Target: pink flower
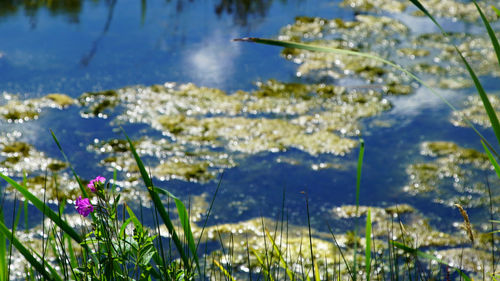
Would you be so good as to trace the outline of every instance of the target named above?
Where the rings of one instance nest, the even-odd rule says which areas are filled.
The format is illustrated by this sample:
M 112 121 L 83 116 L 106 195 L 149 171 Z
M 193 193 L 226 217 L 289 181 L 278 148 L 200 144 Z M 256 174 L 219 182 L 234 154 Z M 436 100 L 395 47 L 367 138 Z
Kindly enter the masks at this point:
M 94 211 L 94 208 L 90 203 L 89 199 L 87 198 L 82 199 L 80 195 L 78 199 L 76 199 L 76 204 L 75 202 L 77 212 L 81 215 L 85 217 L 89 215 L 90 213 Z
M 102 184 L 104 183 L 106 179 L 105 178 L 101 176 L 97 176 L 95 179 L 91 180 L 87 186 L 92 192 L 96 192 L 96 187 L 99 185 L 97 184 Z

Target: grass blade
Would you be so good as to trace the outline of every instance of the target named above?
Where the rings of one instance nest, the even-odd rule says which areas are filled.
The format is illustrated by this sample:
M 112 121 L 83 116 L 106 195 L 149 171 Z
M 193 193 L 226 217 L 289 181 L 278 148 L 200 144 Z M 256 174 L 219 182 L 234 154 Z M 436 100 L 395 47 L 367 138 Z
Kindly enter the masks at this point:
M 500 167 L 498 163 L 489 150 L 485 143 L 481 141 L 482 144 L 485 151 L 486 152 L 491 163 L 494 167 L 496 173 L 499 178 L 500 178 Z
M 465 65 L 483 103 L 485 109 L 490 120 L 490 122 L 498 142 L 500 143 L 500 123 L 496 114 L 489 100 L 483 87 L 474 71 L 457 46 L 453 44 L 454 47 L 461 59 Z M 447 34 L 442 27 L 418 0 L 410 0 L 413 4 L 419 8 L 425 15 L 433 21 L 436 26 L 440 29 L 444 36 L 447 36 Z M 496 41 L 497 46 L 493 45 L 498 56 L 500 52 L 500 47 L 489 24 L 488 23 L 486 27 L 491 38 L 490 29 L 495 39 L 491 41 Z M 483 20 L 487 23 L 487 21 L 482 12 L 474 1 L 474 3 L 478 9 Z M 499 61 L 500 64 L 500 57 L 498 57 Z M 482 138 L 486 143 L 486 141 Z
M 371 209 L 368 209 L 366 221 L 365 246 L 365 262 L 366 280 L 372 280 L 370 279 L 371 267 L 371 233 L 372 229 L 371 218 Z
M 453 268 L 459 273 L 462 278 L 467 281 L 471 281 L 471 278 L 467 276 L 467 275 L 457 268 L 455 268 L 434 256 L 423 252 L 413 248 L 407 246 L 402 243 L 395 241 L 391 241 L 391 245 L 392 244 L 396 247 L 412 255 L 423 258 L 435 261 L 439 263 L 448 267 Z
M 359 204 L 360 188 L 362 169 L 363 160 L 364 156 L 364 143 L 363 139 L 360 139 L 360 147 L 357 166 L 356 189 L 356 214 L 355 237 L 355 241 L 358 241 L 357 240 L 358 235 L 359 213 Z M 357 279 L 357 242 L 355 242 L 354 246 L 353 265 L 353 280 L 356 281 Z
M 500 17 L 500 10 L 498 10 L 495 6 L 491 6 L 491 7 L 497 15 L 498 16 Z
M 215 265 L 221 270 L 222 273 L 232 281 L 236 281 L 234 277 L 218 262 L 215 259 L 213 260 Z
M 288 41 L 284 41 L 250 37 L 252 38 L 245 38 L 235 39 L 232 41 L 251 42 L 262 44 L 291 48 L 301 49 L 310 51 L 348 55 L 363 57 L 378 61 L 390 66 L 404 73 L 428 89 L 442 101 L 451 109 L 454 111 L 458 111 L 456 107 L 449 102 L 440 94 L 429 85 L 419 78 L 416 75 L 395 63 L 386 59 L 371 54 L 348 50 L 329 47 L 319 46 L 311 44 L 300 43 Z M 485 138 L 475 127 L 467 117 L 463 117 L 463 119 L 474 131 L 490 148 L 494 154 L 498 157 L 498 153 L 496 152 Z M 498 127 L 500 132 L 500 124 Z
M 475 0 L 473 0 L 473 2 L 480 15 L 484 25 L 487 30 L 489 36 L 494 49 L 500 66 L 500 46 L 497 38 L 494 31 L 491 26 L 481 9 Z
M 25 188 L 4 174 L 0 173 L 0 177 L 6 181 L 17 190 L 38 209 L 42 212 L 73 239 L 80 244 L 83 241 L 79 234 L 65 221 L 59 217 L 60 216 L 51 209 L 39 199 Z
M 126 133 L 122 130 L 129 144 L 129 146 L 140 171 L 143 180 L 146 186 L 156 208 L 169 232 L 176 247 L 182 260 L 186 267 L 190 267 L 189 259 L 184 252 L 184 248 L 176 232 L 173 224 L 157 192 L 154 190 L 152 181 L 147 172 L 143 163 L 135 149 L 134 145 Z
M 70 162 L 68 158 L 64 152 L 55 134 L 51 129 L 50 131 L 52 136 L 58 148 L 63 156 L 63 157 L 68 164 L 71 170 L 73 175 L 77 182 L 81 191 L 84 196 L 84 198 L 88 198 L 89 197 L 87 192 L 82 183 L 81 182 L 80 178 L 77 176 L 76 172 Z
M 154 188 L 155 192 L 166 195 L 174 200 L 179 215 L 179 219 L 183 228 L 185 237 L 188 243 L 188 247 L 189 247 L 197 265 L 199 268 L 199 263 L 197 253 L 197 248 L 194 241 L 194 237 L 190 225 L 189 216 L 186 208 L 183 202 L 171 193 L 166 190 L 159 188 Z
M 290 280 L 295 280 L 294 272 L 288 267 L 288 265 L 284 259 L 281 252 L 279 248 L 276 244 L 274 240 L 267 229 L 265 231 L 267 236 L 271 242 L 277 254 L 280 261 L 281 266 L 284 268 Z
M 6 259 L 7 255 L 7 249 L 6 244 L 7 246 L 7 241 L 6 237 L 3 232 L 0 232 L 0 281 L 4 281 L 8 280 L 7 271 L 8 273 L 8 267 Z M 0 210 L 0 223 L 4 224 L 5 223 L 3 211 L 3 207 Z
M 38 261 L 30 252 L 27 248 L 23 246 L 21 242 L 15 238 L 3 222 L 0 222 L 0 232 L 6 237 L 10 237 L 11 239 L 10 243 L 22 254 L 29 263 L 32 266 L 41 274 L 43 275 L 46 280 L 55 280 L 45 269 Z

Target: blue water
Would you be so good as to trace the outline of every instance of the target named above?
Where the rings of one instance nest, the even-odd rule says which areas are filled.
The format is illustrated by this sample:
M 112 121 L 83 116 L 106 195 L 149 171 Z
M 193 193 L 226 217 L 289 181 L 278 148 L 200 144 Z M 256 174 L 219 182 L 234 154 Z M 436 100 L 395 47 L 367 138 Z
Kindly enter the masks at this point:
M 255 89 L 254 83 L 272 78 L 282 81 L 295 81 L 296 65 L 279 57 L 280 48 L 251 44 L 231 42 L 231 39 L 250 36 L 272 38 L 278 34 L 280 28 L 293 22 L 296 15 L 352 19 L 354 11 L 338 8 L 338 2 L 315 0 L 263 1 L 270 6 L 264 12 L 238 17 L 233 13 L 215 13 L 218 1 L 207 0 L 179 1 L 147 1 L 145 13 L 141 13 L 141 2 L 136 0 L 84 1 L 80 11 L 74 14 L 54 13 L 42 8 L 31 16 L 22 10 L 0 18 L 0 85 L 0 91 L 19 94 L 21 98 L 33 98 L 56 92 L 78 97 L 84 92 L 113 89 L 136 84 L 148 85 L 169 82 L 185 83 L 192 82 L 200 86 L 215 87 L 229 92 Z M 460 221 L 460 214 L 453 209 L 405 193 L 400 189 L 409 181 L 404 168 L 416 159 L 424 159 L 418 154 L 421 141 L 445 140 L 480 149 L 480 143 L 471 129 L 452 127 L 448 120 L 450 111 L 443 103 L 424 92 L 422 96 L 393 98 L 395 109 L 364 121 L 363 136 L 366 146 L 362 183 L 361 204 L 383 206 L 398 203 L 409 203 L 425 214 L 442 229 L 449 229 L 451 225 L 439 224 L 440 216 Z M 306 224 L 304 190 L 308 193 L 314 226 L 324 230 L 323 214 L 332 207 L 355 203 L 355 167 L 345 171 L 330 169 L 315 171 L 301 165 L 277 164 L 276 159 L 281 156 L 320 162 L 339 158 L 329 155 L 314 157 L 294 149 L 284 153 L 273 154 L 262 153 L 246 158 L 236 167 L 225 171 L 222 188 L 214 206 L 214 222 L 232 222 L 263 216 L 276 217 L 280 210 L 284 189 L 291 223 Z M 39 119 L 21 124 L 9 124 L 0 120 L 0 133 L 15 129 L 23 132 L 23 139 L 51 157 L 62 159 L 48 130 L 54 130 L 78 173 L 85 178 L 91 178 L 101 171 L 96 164 L 98 157 L 85 149 L 95 138 L 102 139 L 121 137 L 120 132 L 105 119 L 82 119 L 77 108 L 44 111 Z M 217 183 L 201 184 L 174 180 L 160 184 L 185 199 L 191 194 L 213 193 Z M 125 129 L 133 139 L 144 135 L 161 136 L 144 125 L 126 125 Z M 394 124 L 391 128 L 370 127 L 370 121 L 377 118 L 392 120 Z M 353 167 L 357 159 L 356 150 L 341 159 Z M 465 98 L 465 91 L 461 95 L 449 97 L 459 104 Z M 243 201 L 245 208 L 231 207 L 234 201 Z M 491 138 L 492 134 L 488 129 L 481 132 Z M 345 224 L 335 228 L 345 232 Z M 34 221 L 41 219 L 32 211 Z M 495 88 L 490 82 L 487 87 Z

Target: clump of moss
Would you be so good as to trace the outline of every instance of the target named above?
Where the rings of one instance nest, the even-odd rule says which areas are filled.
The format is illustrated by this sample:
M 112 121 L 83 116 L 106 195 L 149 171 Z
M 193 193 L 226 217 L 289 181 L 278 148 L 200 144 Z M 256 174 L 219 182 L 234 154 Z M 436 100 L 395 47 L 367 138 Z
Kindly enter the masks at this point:
M 63 94 L 50 94 L 46 96 L 41 98 L 26 99 L 28 100 L 21 101 L 15 96 L 10 96 L 9 101 L 7 104 L 0 106 L 0 116 L 8 121 L 21 122 L 37 119 L 43 109 L 48 107 L 51 108 L 64 108 L 74 103 L 74 100 L 68 96 Z
M 161 180 L 176 179 L 199 182 L 206 182 L 212 180 L 221 168 L 233 167 L 235 164 L 229 155 L 204 149 L 190 149 L 178 143 L 172 143 L 165 139 L 159 140 L 144 138 L 133 142 L 134 146 L 144 156 L 154 156 L 159 163 L 155 163 L 153 175 Z M 128 149 L 128 141 L 119 139 L 112 139 L 101 141 L 89 146 L 88 150 L 94 151 L 107 156 L 100 161 L 100 165 L 107 167 L 110 172 L 116 169 L 127 173 L 128 181 L 127 185 L 133 184 L 140 179 L 140 173 L 134 160 L 130 157 Z
M 27 156 L 28 156 L 32 148 L 32 146 L 24 142 L 15 142 L 8 144 L 4 144 L 3 147 L 2 152 L 8 154 L 13 154 L 26 157 Z
M 453 125 L 463 127 L 469 127 L 465 119 L 466 118 L 473 123 L 487 128 L 491 127 L 491 123 L 489 118 L 484 108 L 482 101 L 479 96 L 475 95 L 469 97 L 465 103 L 465 108 L 461 110 L 452 112 L 451 121 Z M 500 99 L 495 95 L 488 95 L 488 98 L 492 106 L 496 112 L 500 112 Z
M 36 105 L 32 103 L 23 103 L 17 100 L 11 100 L 6 105 L 0 106 L 0 116 L 5 119 L 11 121 L 26 121 L 36 119 L 38 118 L 40 109 L 36 107 Z
M 107 91 L 95 92 L 90 92 L 82 94 L 78 99 L 80 105 L 84 106 L 83 114 L 85 117 L 94 116 L 98 117 L 102 117 L 106 118 L 110 110 L 117 106 L 120 102 L 119 93 L 115 90 L 105 90 Z
M 75 102 L 76 101 L 72 98 L 64 94 L 54 93 L 55 94 L 50 94 L 44 97 L 52 101 L 58 105 L 59 107 L 64 108 L 74 104 Z
M 489 170 L 491 166 L 486 155 L 476 150 L 468 148 L 461 147 L 454 143 L 448 142 L 424 142 L 422 146 L 421 154 L 432 157 L 432 161 L 420 163 L 415 163 L 408 166 L 407 173 L 410 178 L 409 184 L 405 186 L 404 190 L 412 194 L 432 198 L 435 202 L 451 206 L 457 202 L 467 207 L 477 207 L 482 206 L 488 202 L 482 199 L 482 193 L 486 191 L 486 187 L 482 185 L 479 179 L 484 177 L 484 171 Z M 493 198 L 497 195 L 493 193 Z
M 397 50 L 398 54 L 402 55 L 403 56 L 407 56 L 411 58 L 422 57 L 428 56 L 430 53 L 430 51 L 426 49 L 407 48 L 402 48 Z
M 402 12 L 406 10 L 407 4 L 397 0 L 344 0 L 340 5 L 344 7 L 348 7 L 354 9 L 358 11 L 364 11 L 366 12 L 376 10 L 382 10 L 390 12 Z
M 157 166 L 154 170 L 154 174 L 161 179 L 181 179 L 189 181 L 202 182 L 206 182 L 212 180 L 216 175 L 214 171 L 210 172 L 208 168 L 210 163 L 206 161 L 195 163 L 190 163 L 178 158 L 173 159 L 169 159 L 168 162 L 165 162 Z

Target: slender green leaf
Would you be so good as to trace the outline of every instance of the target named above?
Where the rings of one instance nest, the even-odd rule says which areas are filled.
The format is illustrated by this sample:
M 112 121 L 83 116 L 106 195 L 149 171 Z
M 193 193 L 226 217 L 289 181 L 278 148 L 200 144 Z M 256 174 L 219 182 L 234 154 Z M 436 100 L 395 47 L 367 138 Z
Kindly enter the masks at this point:
M 281 267 L 283 267 L 285 270 L 290 280 L 295 280 L 294 272 L 289 268 L 287 263 L 284 259 L 279 248 L 276 244 L 274 240 L 267 229 L 265 231 L 267 236 L 271 242 L 274 248 L 278 255 L 278 257 L 280 261 Z
M 315 261 L 313 265 L 314 267 L 314 275 L 315 281 L 321 281 L 320 277 L 319 270 L 318 266 L 316 262 Z
M 372 229 L 371 218 L 371 209 L 368 209 L 366 221 L 365 246 L 365 262 L 366 280 L 372 280 L 370 279 L 371 267 L 371 233 Z
M 364 155 L 364 151 L 365 147 L 363 139 L 360 139 L 360 149 L 358 159 L 357 169 L 356 188 L 356 216 L 359 216 L 359 205 L 360 187 L 363 161 Z
M 485 16 L 481 9 L 475 0 L 473 0 L 473 2 L 480 15 L 484 25 L 487 30 L 489 36 L 494 49 L 500 66 L 500 45 L 495 33 L 486 17 Z
M 63 233 L 63 242 L 64 244 L 64 240 L 67 244 L 67 248 L 66 248 L 69 255 L 70 260 L 71 268 L 75 268 L 74 269 L 78 267 L 78 262 L 76 258 L 75 252 L 71 242 L 71 239 L 67 233 Z
M 182 260 L 184 264 L 188 267 L 190 266 L 189 259 L 184 252 L 184 248 L 176 232 L 173 224 L 157 192 L 154 190 L 152 181 L 147 172 L 143 163 L 135 149 L 134 145 L 126 133 L 122 130 L 129 144 L 132 153 L 140 171 L 143 180 L 146 186 L 154 204 L 163 221 L 169 232 Z
M 435 261 L 443 265 L 445 265 L 451 268 L 453 268 L 467 281 L 471 281 L 471 278 L 467 276 L 467 275 L 457 268 L 455 268 L 434 256 L 418 250 L 407 246 L 399 242 L 395 241 L 391 241 L 392 244 L 398 248 L 412 255 L 414 255 L 423 258 Z
M 3 232 L 0 232 L 0 281 L 4 281 L 8 280 L 7 271 L 8 273 L 8 267 L 6 259 L 7 255 L 7 241 L 6 237 Z M 5 221 L 4 218 L 3 208 L 0 208 L 0 223 L 4 224 Z
M 159 188 L 154 188 L 155 192 L 166 195 L 174 200 L 179 215 L 179 219 L 183 228 L 185 237 L 188 243 L 188 247 L 189 247 L 197 265 L 199 268 L 199 263 L 195 245 L 194 238 L 190 225 L 189 216 L 186 208 L 183 202 L 171 193 L 166 190 Z
M 232 281 L 236 281 L 234 277 L 218 262 L 214 259 L 213 261 L 216 266 L 221 270 L 222 273 Z
M 484 107 L 490 120 L 490 122 L 498 142 L 500 144 L 500 123 L 496 114 L 487 96 L 485 91 L 476 74 L 457 46 L 454 43 L 453 45 L 455 49 L 459 55 L 469 73 L 469 75 L 473 81 L 479 95 L 482 101 Z M 434 18 L 425 8 L 418 0 L 410 0 L 413 4 L 419 8 L 424 14 L 434 22 L 436 26 L 440 29 L 444 36 L 447 36 L 447 34 L 438 22 Z M 483 19 L 484 16 L 474 0 L 474 2 L 480 13 Z M 488 144 L 484 138 L 482 138 L 484 142 Z M 482 20 L 488 22 L 485 18 Z M 497 51 L 497 47 L 495 47 L 495 51 Z M 491 150 L 493 148 L 489 145 Z M 496 36 L 495 40 L 491 39 L 496 42 Z M 489 29 L 487 33 L 490 33 Z M 488 30 L 489 23 L 487 27 Z M 496 155 L 498 153 L 494 152 Z M 498 50 L 500 51 L 500 47 Z M 500 63 L 500 57 L 499 60 Z
M 500 167 L 496 160 L 493 156 L 490 151 L 486 145 L 482 140 L 481 142 L 486 153 L 487 154 L 491 164 L 492 164 L 498 177 L 500 178 Z
M 17 238 L 16 239 L 2 221 L 1 223 L 0 221 L 0 231 L 3 235 L 9 239 L 11 239 L 10 243 L 21 253 L 31 266 L 33 266 L 39 273 L 43 275 L 45 279 L 50 280 L 56 280 L 53 276 L 46 271 L 46 270 L 30 252 Z
M 495 6 L 491 6 L 491 7 L 497 15 L 499 18 L 500 16 L 500 10 L 498 10 Z
M 454 111 L 458 111 L 456 107 L 449 102 L 440 94 L 429 85 L 419 78 L 416 75 L 395 63 L 375 55 L 354 51 L 342 49 L 320 46 L 309 44 L 286 41 L 259 38 L 255 38 L 245 38 L 235 39 L 232 41 L 251 42 L 262 44 L 271 45 L 289 48 L 293 48 L 319 52 L 332 53 L 346 55 L 350 55 L 368 58 L 384 63 L 406 74 L 422 85 L 427 88 L 450 108 Z M 490 148 L 495 155 L 498 156 L 498 154 L 484 137 L 475 127 L 469 119 L 463 116 L 463 119 L 474 131 Z
M 25 188 L 4 174 L 0 173 L 0 177 L 6 181 L 17 190 L 38 209 L 42 212 L 73 239 L 80 244 L 82 242 L 82 238 L 80 236 L 67 222 L 60 218 L 58 214 L 53 211 L 50 207 L 46 205 L 39 199 Z
M 359 152 L 357 168 L 356 187 L 356 219 L 357 219 L 355 227 L 355 242 L 356 240 L 357 241 L 358 236 L 359 208 L 360 186 L 361 181 L 362 169 L 363 160 L 364 156 L 364 140 L 360 138 L 360 148 Z M 357 279 L 357 242 L 356 242 L 355 243 L 354 247 L 353 266 L 353 280 L 356 281 Z
M 50 131 L 52 136 L 57 146 L 64 158 L 66 162 L 69 166 L 71 170 L 73 175 L 77 182 L 81 191 L 85 198 L 87 198 L 89 197 L 87 192 L 80 179 L 77 175 L 72 165 L 61 146 L 55 134 L 51 129 Z
M 255 249 L 251 248 L 250 249 L 252 253 L 253 253 L 261 267 L 262 272 L 266 275 L 265 276 L 269 277 L 269 279 L 270 281 L 274 281 L 274 280 L 271 275 L 270 273 L 269 275 L 269 269 L 266 265 L 263 260 L 260 256 Z

